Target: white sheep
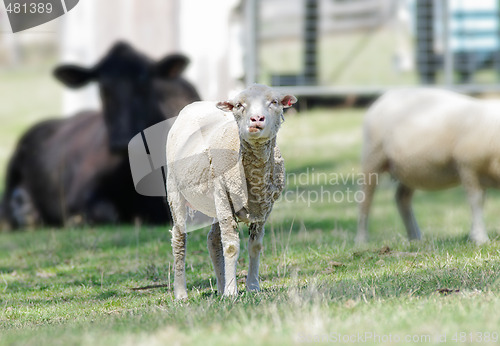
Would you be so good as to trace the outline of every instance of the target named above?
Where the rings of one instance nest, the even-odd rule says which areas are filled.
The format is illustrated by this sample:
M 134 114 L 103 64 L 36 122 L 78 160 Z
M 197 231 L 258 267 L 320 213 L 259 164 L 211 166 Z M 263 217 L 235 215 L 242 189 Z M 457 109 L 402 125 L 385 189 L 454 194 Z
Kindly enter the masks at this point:
M 283 119 L 283 109 L 289 107 L 297 101 L 293 95 L 284 95 L 264 85 L 255 84 L 239 94 L 232 100 L 221 102 L 194 102 L 183 109 L 169 132 L 167 142 L 167 183 L 168 199 L 174 222 L 172 230 L 172 245 L 174 257 L 174 294 L 177 299 L 187 298 L 185 274 L 185 265 L 187 206 L 215 218 L 207 239 L 208 248 L 216 274 L 218 293 L 228 296 L 237 294 L 236 268 L 240 247 L 239 233 L 236 222 L 242 220 L 249 224 L 249 236 L 248 247 L 250 263 L 246 283 L 247 290 L 259 291 L 259 260 L 264 232 L 264 225 L 276 200 L 282 192 L 285 182 L 284 162 L 276 143 L 276 136 Z
M 362 157 L 362 170 L 365 175 L 365 183 L 362 187 L 366 198 L 360 204 L 356 241 L 359 243 L 367 240 L 367 228 L 369 211 L 377 179 L 366 179 L 370 174 L 388 171 L 398 182 L 396 201 L 410 240 L 421 238 L 420 231 L 412 210 L 411 201 L 415 189 L 430 190 L 439 190 L 463 184 L 472 212 L 472 225 L 469 238 L 478 245 L 488 241 L 483 219 L 484 188 L 500 186 L 500 101 L 480 100 L 440 89 L 422 88 L 389 91 L 374 103 L 367 113 L 364 123 L 364 139 Z

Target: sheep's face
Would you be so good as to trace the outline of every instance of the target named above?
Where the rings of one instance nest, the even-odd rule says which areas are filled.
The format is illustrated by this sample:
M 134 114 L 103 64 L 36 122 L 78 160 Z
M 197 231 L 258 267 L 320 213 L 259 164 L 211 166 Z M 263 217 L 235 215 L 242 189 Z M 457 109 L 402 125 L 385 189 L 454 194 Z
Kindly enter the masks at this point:
M 276 136 L 283 119 L 283 109 L 291 106 L 298 100 L 292 95 L 283 95 L 269 87 L 263 85 L 255 84 L 241 92 L 234 99 L 217 103 L 217 107 L 222 110 L 232 112 L 238 125 L 239 129 L 240 137 L 244 140 L 249 142 L 254 141 L 268 140 Z

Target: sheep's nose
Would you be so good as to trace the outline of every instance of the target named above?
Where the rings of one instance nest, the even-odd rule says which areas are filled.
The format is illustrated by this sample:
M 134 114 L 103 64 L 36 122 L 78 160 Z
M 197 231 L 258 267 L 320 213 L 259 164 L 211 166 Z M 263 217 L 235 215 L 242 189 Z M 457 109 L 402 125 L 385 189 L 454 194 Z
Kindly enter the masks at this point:
M 250 119 L 251 122 L 263 122 L 265 120 L 265 116 L 251 116 Z

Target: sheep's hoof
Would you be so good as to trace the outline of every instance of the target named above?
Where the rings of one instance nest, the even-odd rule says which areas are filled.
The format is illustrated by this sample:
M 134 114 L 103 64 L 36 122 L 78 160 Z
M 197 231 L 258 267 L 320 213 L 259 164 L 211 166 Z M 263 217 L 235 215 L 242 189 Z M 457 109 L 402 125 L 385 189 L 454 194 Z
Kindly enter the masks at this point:
M 246 291 L 252 292 L 256 292 L 260 291 L 260 287 L 258 281 L 257 283 L 247 284 L 246 289 L 248 290 Z
M 358 232 L 355 238 L 355 244 L 358 245 L 363 245 L 367 243 L 368 242 L 368 238 L 367 234 L 361 233 Z
M 489 243 L 489 239 L 486 235 L 485 237 L 471 237 L 470 240 L 475 243 L 474 244 L 479 246 L 482 245 Z
M 185 300 L 189 297 L 188 296 L 186 291 L 181 291 L 183 292 L 174 292 L 175 299 L 178 300 Z
M 421 233 L 418 229 L 417 231 L 409 232 L 408 233 L 408 240 L 411 241 L 420 241 L 422 237 L 421 234 Z
M 229 287 L 224 290 L 223 297 L 233 297 L 237 295 L 238 293 L 237 288 L 235 287 Z

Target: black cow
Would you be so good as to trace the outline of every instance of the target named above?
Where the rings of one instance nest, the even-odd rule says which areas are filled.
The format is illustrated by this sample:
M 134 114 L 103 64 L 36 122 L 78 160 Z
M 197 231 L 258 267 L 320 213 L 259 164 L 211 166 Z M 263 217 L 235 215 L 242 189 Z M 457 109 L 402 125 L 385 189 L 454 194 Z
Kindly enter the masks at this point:
M 137 217 L 148 223 L 167 223 L 171 218 L 163 198 L 141 196 L 135 192 L 127 154 L 127 146 L 130 139 L 142 130 L 167 118 L 175 116 L 185 105 L 200 99 L 194 87 L 180 76 L 188 63 L 188 59 L 181 55 L 170 55 L 156 63 L 124 43 L 117 43 L 97 65 L 89 69 L 72 65 L 63 65 L 56 68 L 54 72 L 56 78 L 71 88 L 78 88 L 92 81 L 98 82 L 103 108 L 102 112 L 87 111 L 79 113 L 69 118 L 55 119 L 39 123 L 27 131 L 20 140 L 7 168 L 5 194 L 2 202 L 3 216 L 9 225 L 14 228 L 39 224 L 60 226 L 73 222 L 101 223 L 128 222 Z

